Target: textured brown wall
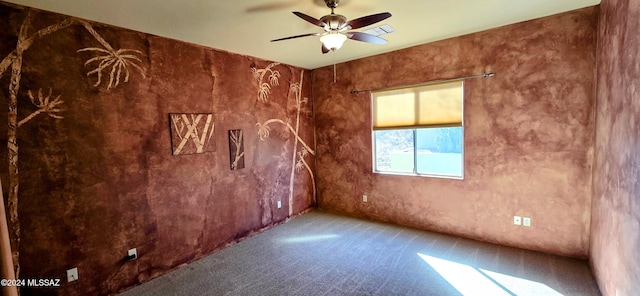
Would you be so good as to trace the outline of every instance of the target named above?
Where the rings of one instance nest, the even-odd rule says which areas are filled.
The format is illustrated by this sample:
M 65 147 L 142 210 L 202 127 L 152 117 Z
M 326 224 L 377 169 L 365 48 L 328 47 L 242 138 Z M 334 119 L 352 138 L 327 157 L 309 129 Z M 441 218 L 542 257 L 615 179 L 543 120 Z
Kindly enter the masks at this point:
M 300 109 L 300 136 L 313 149 L 313 128 L 312 103 L 302 101 L 310 95 L 310 72 L 284 65 L 273 65 L 280 75 L 278 85 L 273 85 L 267 102 L 258 101 L 259 82 L 250 68 L 265 69 L 269 62 L 94 23 L 95 31 L 115 48 L 139 49 L 140 66 L 146 70 L 145 78 L 131 66 L 129 81 L 124 83 L 124 72 L 118 86 L 106 91 L 111 68 L 104 70 L 101 84 L 95 88 L 96 75 L 85 75 L 98 64 L 83 65 L 97 52 L 76 52 L 82 48 L 102 46 L 83 26 L 76 24 L 36 40 L 24 55 L 18 102 L 18 118 L 22 119 L 37 110 L 28 97 L 27 90 L 52 89 L 53 97 L 61 95 L 64 119 L 55 119 L 43 113 L 18 128 L 20 180 L 19 213 L 22 228 L 21 255 L 21 278 L 63 278 L 63 287 L 47 289 L 23 289 L 23 294 L 91 295 L 112 293 L 157 276 L 271 225 L 285 220 L 289 215 L 289 192 L 292 174 L 295 139 L 282 123 L 271 123 L 269 137 L 261 141 L 256 124 L 274 118 L 293 124 Z M 212 113 L 215 127 L 216 152 L 172 157 L 168 113 Z M 0 5 L 0 54 L 3 58 L 16 48 L 17 33 L 26 16 L 21 7 Z M 294 171 L 292 215 L 300 213 L 313 206 L 312 182 L 307 169 Z M 230 128 L 244 131 L 245 169 L 230 170 L 227 132 Z M 35 11 L 30 33 L 63 20 L 61 15 Z M 11 70 L 6 70 L 0 79 L 2 110 L 7 110 L 8 87 Z M 8 191 L 7 150 L 3 143 L 0 169 L 5 195 Z M 78 266 L 80 281 L 66 284 L 66 269 Z M 304 77 L 299 110 L 291 86 L 300 82 L 302 73 Z M 6 143 L 7 115 L 0 113 L 0 142 Z M 138 248 L 138 261 L 122 263 L 128 248 Z M 314 156 L 308 152 L 305 158 L 310 170 L 314 172 Z M 282 200 L 282 209 L 275 207 L 278 199 Z M 270 82 L 268 72 L 262 82 Z
M 314 70 L 313 89 L 315 104 L 318 145 L 318 207 L 335 211 L 514 246 L 576 257 L 588 256 L 592 151 L 594 120 L 594 97 L 595 41 L 597 18 L 596 7 L 579 10 L 420 46 L 337 65 L 337 83 L 332 83 L 332 67 Z M 496 77 L 468 80 L 465 85 L 465 180 L 384 175 L 372 173 L 370 96 L 366 93 L 350 94 L 351 89 L 368 89 L 418 83 L 431 80 L 479 74 L 485 72 L 496 72 Z M 532 227 L 514 226 L 512 221 L 515 214 L 532 217 Z M 363 203 L 360 196 L 368 193 L 369 203 Z
M 638 1 L 625 1 L 603 0 L 601 5 L 597 55 L 597 98 L 596 133 L 593 184 L 593 203 L 591 237 L 591 262 L 603 295 L 640 295 L 640 47 L 640 14 Z

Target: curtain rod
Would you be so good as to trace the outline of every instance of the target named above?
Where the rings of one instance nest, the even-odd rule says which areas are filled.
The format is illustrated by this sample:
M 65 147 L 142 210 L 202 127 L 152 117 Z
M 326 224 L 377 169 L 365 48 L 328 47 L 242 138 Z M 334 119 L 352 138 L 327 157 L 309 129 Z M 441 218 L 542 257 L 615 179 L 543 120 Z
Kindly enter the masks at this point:
M 482 73 L 484 74 L 463 77 L 437 80 L 434 80 L 417 84 L 405 85 L 389 87 L 373 89 L 359 90 L 353 90 L 349 93 L 358 94 L 362 92 L 368 92 L 386 90 L 391 90 L 411 87 L 415 87 L 439 83 L 462 80 L 476 78 L 483 78 L 495 76 L 495 73 Z

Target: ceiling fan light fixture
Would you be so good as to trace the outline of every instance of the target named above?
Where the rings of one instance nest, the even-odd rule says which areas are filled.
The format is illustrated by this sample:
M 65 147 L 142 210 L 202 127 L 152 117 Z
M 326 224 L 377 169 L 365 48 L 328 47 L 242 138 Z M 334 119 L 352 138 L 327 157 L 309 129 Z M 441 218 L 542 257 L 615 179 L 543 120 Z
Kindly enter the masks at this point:
M 310 36 L 320 36 L 320 40 L 322 44 L 321 50 L 323 54 L 340 49 L 347 39 L 369 43 L 378 44 L 387 44 L 386 40 L 373 35 L 362 32 L 352 31 L 351 30 L 363 28 L 391 17 L 390 13 L 386 12 L 364 16 L 349 21 L 345 16 L 335 13 L 334 10 L 341 0 L 324 0 L 326 5 L 331 9 L 331 14 L 323 16 L 319 19 L 294 10 L 293 14 L 313 25 L 323 28 L 324 32 L 320 33 L 310 33 L 271 40 L 272 42 Z
M 325 35 L 320 38 L 320 40 L 326 48 L 331 50 L 334 51 L 340 49 L 344 42 L 348 39 L 347 36 L 339 32 L 329 32 L 331 33 Z

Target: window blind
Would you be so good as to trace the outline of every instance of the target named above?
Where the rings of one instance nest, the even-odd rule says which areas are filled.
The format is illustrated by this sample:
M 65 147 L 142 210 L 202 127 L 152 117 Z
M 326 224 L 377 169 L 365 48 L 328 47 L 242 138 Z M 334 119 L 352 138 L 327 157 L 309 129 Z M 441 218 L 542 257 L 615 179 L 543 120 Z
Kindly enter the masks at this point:
M 450 82 L 440 83 L 408 88 L 376 91 L 372 93 L 373 115 L 373 130 L 425 127 L 435 127 L 462 126 L 463 118 L 463 80 Z

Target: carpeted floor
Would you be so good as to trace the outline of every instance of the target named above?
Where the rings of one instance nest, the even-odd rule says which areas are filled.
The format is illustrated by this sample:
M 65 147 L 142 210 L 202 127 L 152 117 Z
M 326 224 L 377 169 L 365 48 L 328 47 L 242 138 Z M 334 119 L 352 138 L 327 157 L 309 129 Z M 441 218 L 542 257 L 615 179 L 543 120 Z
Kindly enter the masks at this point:
M 177 270 L 133 288 L 121 294 L 125 296 L 142 295 L 156 296 L 171 295 L 439 295 L 601 295 L 586 261 L 567 258 L 479 242 L 457 237 L 346 217 L 319 211 L 314 211 L 250 238 Z

